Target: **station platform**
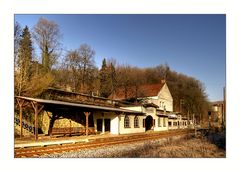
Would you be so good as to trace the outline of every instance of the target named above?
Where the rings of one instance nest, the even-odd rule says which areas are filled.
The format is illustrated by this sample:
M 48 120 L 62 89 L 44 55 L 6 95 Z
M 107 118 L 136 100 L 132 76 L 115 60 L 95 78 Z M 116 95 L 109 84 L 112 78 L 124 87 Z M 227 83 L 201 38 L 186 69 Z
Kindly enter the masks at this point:
M 100 134 L 84 136 L 68 136 L 52 137 L 43 135 L 39 135 L 37 142 L 34 138 L 35 137 L 26 137 L 21 139 L 19 138 L 15 138 L 14 143 L 14 148 L 18 148 L 37 147 L 41 147 L 53 145 L 70 144 L 80 143 L 84 143 L 93 141 L 97 139 L 109 137 L 117 137 L 121 135 L 116 135 L 108 133 L 103 133 L 105 134 Z
M 44 135 L 37 135 L 39 136 L 37 142 L 34 137 L 35 136 L 29 137 L 25 137 L 21 139 L 19 138 L 15 138 L 14 143 L 14 147 L 15 149 L 33 147 L 41 147 L 55 145 L 69 144 L 84 143 L 95 141 L 95 140 L 100 139 L 112 138 L 123 137 L 127 136 L 127 137 L 131 136 L 144 135 L 148 135 L 156 133 L 156 134 L 161 133 L 161 134 L 175 132 L 175 130 L 167 131 L 152 131 L 150 130 L 143 133 L 119 134 L 112 134 L 108 132 L 103 133 L 99 134 L 84 136 L 86 135 L 76 135 L 68 136 L 70 135 L 64 136 L 56 136 L 52 137 Z

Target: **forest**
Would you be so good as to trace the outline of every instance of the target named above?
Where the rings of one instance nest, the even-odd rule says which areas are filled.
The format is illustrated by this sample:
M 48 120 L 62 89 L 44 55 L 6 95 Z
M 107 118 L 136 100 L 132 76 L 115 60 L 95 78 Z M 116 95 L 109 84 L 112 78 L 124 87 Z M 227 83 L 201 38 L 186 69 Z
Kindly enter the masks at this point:
M 102 65 L 99 70 L 94 61 L 96 54 L 94 48 L 87 44 L 80 44 L 79 48 L 63 51 L 61 42 L 62 34 L 60 30 L 60 26 L 54 21 L 50 21 L 41 17 L 32 29 L 27 26 L 21 26 L 16 20 L 14 27 L 14 92 L 15 96 L 40 97 L 42 92 L 49 87 L 99 96 L 107 98 L 119 88 L 126 90 L 132 87 L 136 88 L 136 96 L 139 85 L 159 83 L 162 79 L 166 80 L 168 86 L 173 97 L 174 111 L 181 112 L 185 114 L 194 114 L 198 121 L 207 120 L 207 113 L 209 104 L 203 83 L 197 79 L 175 71 L 167 64 L 159 64 L 155 66 L 146 68 L 141 68 L 125 64 L 119 64 L 114 58 L 108 57 L 102 57 Z M 35 52 L 33 44 L 37 45 L 40 51 L 39 55 Z

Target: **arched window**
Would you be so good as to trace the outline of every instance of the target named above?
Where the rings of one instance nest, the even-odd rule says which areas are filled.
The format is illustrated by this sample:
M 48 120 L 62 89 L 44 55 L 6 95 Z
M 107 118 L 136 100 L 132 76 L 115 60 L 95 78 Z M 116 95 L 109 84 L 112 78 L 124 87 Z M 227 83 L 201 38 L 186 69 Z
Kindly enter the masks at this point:
M 128 116 L 126 115 L 124 119 L 124 128 L 130 128 L 130 120 Z
M 135 116 L 134 119 L 134 128 L 139 128 L 139 120 L 137 116 Z

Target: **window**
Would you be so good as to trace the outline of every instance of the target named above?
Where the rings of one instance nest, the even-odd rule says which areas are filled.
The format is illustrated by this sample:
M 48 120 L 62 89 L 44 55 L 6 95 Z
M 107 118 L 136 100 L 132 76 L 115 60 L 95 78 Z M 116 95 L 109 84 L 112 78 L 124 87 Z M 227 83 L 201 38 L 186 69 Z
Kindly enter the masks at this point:
M 163 127 L 166 127 L 166 118 L 163 118 Z
M 160 107 L 164 107 L 165 106 L 163 101 L 160 101 Z
M 130 128 L 130 120 L 128 116 L 126 115 L 124 119 L 124 128 Z
M 158 127 L 161 127 L 161 119 L 162 118 L 158 117 Z
M 134 128 L 139 128 L 139 120 L 137 116 L 135 116 L 134 119 Z
M 170 120 L 168 123 L 169 127 L 170 126 L 172 125 Z

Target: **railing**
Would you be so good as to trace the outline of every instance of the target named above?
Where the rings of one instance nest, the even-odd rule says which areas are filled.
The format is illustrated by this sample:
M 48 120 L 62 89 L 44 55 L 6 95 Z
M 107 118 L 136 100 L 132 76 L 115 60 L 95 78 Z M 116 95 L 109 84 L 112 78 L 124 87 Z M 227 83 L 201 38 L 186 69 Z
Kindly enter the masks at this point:
M 63 134 L 63 135 L 68 134 L 86 134 L 86 128 L 84 127 L 66 127 L 64 128 L 52 128 L 52 133 L 50 134 L 54 135 Z M 94 127 L 89 127 L 88 129 L 88 133 L 91 134 L 96 134 L 95 129 Z

